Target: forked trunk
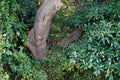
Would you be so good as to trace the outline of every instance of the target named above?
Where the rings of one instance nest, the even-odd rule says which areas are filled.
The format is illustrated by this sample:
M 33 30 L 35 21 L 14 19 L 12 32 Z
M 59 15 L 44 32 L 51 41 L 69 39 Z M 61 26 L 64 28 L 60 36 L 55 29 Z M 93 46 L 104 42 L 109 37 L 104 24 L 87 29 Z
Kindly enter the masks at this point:
M 34 27 L 30 30 L 28 36 L 29 34 L 30 39 L 26 44 L 27 47 L 29 48 L 33 55 L 35 59 L 40 59 L 44 57 L 45 56 L 46 48 L 46 43 L 47 45 L 46 40 L 47 39 L 49 32 L 50 24 L 52 19 L 56 12 L 60 9 L 63 4 L 61 1 L 62 0 L 44 0 L 38 10 L 35 18 L 34 25 Z

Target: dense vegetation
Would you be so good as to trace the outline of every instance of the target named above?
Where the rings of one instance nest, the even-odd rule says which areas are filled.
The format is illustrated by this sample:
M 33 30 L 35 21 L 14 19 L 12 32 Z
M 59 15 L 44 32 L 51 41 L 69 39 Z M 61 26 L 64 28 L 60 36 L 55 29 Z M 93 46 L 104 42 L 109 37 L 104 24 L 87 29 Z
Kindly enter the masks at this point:
M 38 8 L 37 2 L 34 0 L 1 0 L 0 3 L 0 79 L 5 80 L 48 80 L 46 79 L 55 80 L 119 80 L 120 76 L 120 0 L 112 0 L 108 2 L 107 2 L 103 0 L 61 0 L 64 2 L 64 6 L 62 8 L 55 16 L 52 22 L 51 27 L 50 33 L 47 41 L 48 43 L 48 50 L 47 55 L 44 59 L 40 60 L 34 60 L 28 49 L 25 46 L 25 42 L 29 39 L 27 36 L 28 31 L 33 27 L 34 19 L 36 12 Z M 82 27 L 85 32 L 84 33 L 82 37 L 78 40 L 72 43 L 71 43 L 69 47 L 64 49 L 56 45 L 56 43 L 66 36 L 73 30 L 78 27 Z

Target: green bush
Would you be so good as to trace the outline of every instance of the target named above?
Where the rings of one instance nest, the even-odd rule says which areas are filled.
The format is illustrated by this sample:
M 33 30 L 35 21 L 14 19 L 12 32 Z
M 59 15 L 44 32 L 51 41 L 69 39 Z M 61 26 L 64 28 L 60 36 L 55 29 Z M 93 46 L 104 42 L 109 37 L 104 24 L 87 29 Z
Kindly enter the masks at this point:
M 8 80 L 31 80 L 29 79 L 37 80 L 39 79 L 46 80 L 46 75 L 45 73 L 37 62 L 33 60 L 32 61 L 29 54 L 29 56 L 27 55 L 31 52 L 26 52 L 28 51 L 24 45 L 24 42 L 28 39 L 27 35 L 27 31 L 33 26 L 34 17 L 36 13 L 37 6 L 35 1 L 33 0 L 1 0 L 0 3 L 0 38 L 0 79 L 6 80 L 10 79 Z M 36 65 L 33 65 L 34 64 Z
M 1 0 L 0 3 L 0 59 L 0 79 L 7 80 L 45 80 L 49 79 L 56 80 L 108 80 L 118 80 L 120 73 L 120 38 L 120 1 L 112 1 L 108 3 L 106 3 L 102 0 L 62 0 L 65 4 L 61 10 L 57 13 L 53 20 L 51 27 L 50 33 L 48 39 L 48 50 L 46 58 L 45 58 L 41 60 L 33 60 L 32 57 L 28 51 L 28 49 L 24 46 L 24 42 L 28 39 L 27 35 L 27 31 L 31 29 L 33 27 L 33 23 L 37 8 L 37 2 L 34 0 Z M 82 38 L 70 44 L 69 48 L 64 49 L 56 45 L 57 42 L 69 34 L 75 27 L 81 27 L 83 28 L 85 32 L 82 37 Z M 73 5 L 76 4 L 77 2 L 80 6 L 82 2 L 82 6 L 77 8 Z
M 48 64 L 46 65 L 50 65 L 50 70 L 51 72 L 54 76 L 55 80 L 92 80 L 90 79 L 97 80 L 105 79 L 112 80 L 118 80 L 118 79 L 120 75 L 120 67 L 119 69 L 120 61 L 120 37 L 120 16 L 120 9 L 119 5 L 118 5 L 120 1 L 117 1 L 113 2 L 108 3 L 110 4 L 103 3 L 99 4 L 95 2 L 92 2 L 84 3 L 84 6 L 81 8 L 77 8 L 73 15 L 66 17 L 68 18 L 65 23 L 67 23 L 65 25 L 72 27 L 77 27 L 82 26 L 85 31 L 85 32 L 81 40 L 79 40 L 73 43 L 66 49 L 62 49 L 58 47 L 57 46 L 52 49 L 49 54 L 55 56 L 51 56 L 49 62 L 50 60 L 52 64 Z M 56 66 L 57 68 L 57 69 L 55 68 Z

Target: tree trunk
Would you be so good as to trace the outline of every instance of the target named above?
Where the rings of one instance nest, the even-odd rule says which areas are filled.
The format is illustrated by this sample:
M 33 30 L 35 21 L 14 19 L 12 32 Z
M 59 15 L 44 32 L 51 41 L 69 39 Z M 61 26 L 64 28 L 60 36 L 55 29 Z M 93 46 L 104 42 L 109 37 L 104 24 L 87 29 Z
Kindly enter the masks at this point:
M 34 25 L 34 27 L 30 30 L 28 35 L 30 38 L 30 39 L 26 44 L 26 45 L 30 50 L 32 53 L 34 58 L 36 59 L 40 59 L 44 57 L 45 56 L 46 48 L 46 43 L 47 45 L 46 40 L 47 39 L 49 32 L 50 24 L 52 19 L 56 12 L 60 9 L 63 4 L 61 1 L 62 0 L 43 0 L 45 1 L 41 0 L 43 1 L 40 7 L 39 8 L 35 18 Z
M 66 37 L 62 40 L 57 43 L 57 45 L 61 46 L 63 48 L 67 48 L 71 42 L 75 41 L 76 40 L 81 37 L 84 31 L 83 32 L 82 28 L 78 28 L 76 29 Z

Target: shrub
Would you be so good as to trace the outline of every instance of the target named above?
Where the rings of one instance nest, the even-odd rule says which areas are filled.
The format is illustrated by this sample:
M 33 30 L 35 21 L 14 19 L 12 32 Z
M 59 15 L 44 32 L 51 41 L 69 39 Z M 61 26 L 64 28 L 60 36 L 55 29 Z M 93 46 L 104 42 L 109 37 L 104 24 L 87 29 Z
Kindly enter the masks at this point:
M 1 10 L 0 17 L 0 52 L 0 79 L 8 80 L 14 80 L 12 79 L 19 80 L 17 79 L 26 80 L 30 80 L 28 79 L 36 80 L 40 79 L 41 80 L 53 79 L 54 80 L 92 80 L 90 79 L 96 80 L 107 79 L 112 80 L 116 80 L 119 78 L 120 74 L 120 37 L 120 5 L 119 7 L 120 1 L 112 1 L 111 2 L 106 4 L 101 0 L 100 1 L 96 0 L 77 0 L 77 2 L 74 0 L 63 0 L 66 6 L 63 7 L 62 10 L 57 13 L 53 20 L 53 22 L 51 26 L 50 34 L 48 38 L 49 46 L 50 49 L 48 50 L 47 57 L 41 60 L 34 60 L 30 57 L 32 57 L 24 45 L 24 43 L 28 38 L 26 34 L 29 29 L 34 26 L 33 25 L 34 17 L 36 13 L 37 6 L 35 1 L 33 0 L 4 0 L 0 1 L 0 12 Z M 77 27 L 81 27 L 80 26 L 84 29 L 85 32 L 82 38 L 72 43 L 71 43 L 69 47 L 65 49 L 60 48 L 59 46 L 55 46 L 57 42 L 58 41 L 62 38 L 66 36 L 71 32 L 73 28 Z M 77 7 L 77 8 L 72 4 L 82 4 L 78 2 L 83 2 L 82 7 Z M 51 43 L 54 42 L 53 44 Z
M 34 20 L 33 18 L 35 15 L 35 14 L 37 7 L 36 2 L 33 0 L 1 0 L 0 3 L 0 12 L 1 10 L 0 17 L 0 62 L 0 79 L 6 80 L 10 79 L 11 80 L 23 80 L 27 79 L 28 80 L 30 79 L 37 80 L 39 79 L 46 80 L 46 76 L 45 73 L 36 62 L 37 61 L 31 60 L 30 55 L 29 58 L 27 53 L 29 53 L 26 48 L 25 49 L 24 42 L 28 39 L 27 35 L 27 31 L 34 25 L 32 24 Z M 36 66 L 33 67 L 33 63 L 34 64 L 36 63 Z M 37 68 L 38 66 L 40 67 L 38 68 Z
M 120 17 L 119 12 L 119 8 L 117 4 L 119 4 L 120 1 L 116 1 L 108 4 L 103 3 L 99 4 L 95 2 L 91 3 L 92 2 L 85 3 L 85 5 L 81 8 L 77 8 L 74 14 L 68 18 L 68 19 L 65 25 L 77 27 L 80 26 L 82 26 L 85 31 L 85 32 L 81 40 L 79 40 L 73 43 L 66 49 L 62 49 L 56 46 L 51 52 L 50 50 L 50 54 L 55 56 L 53 56 L 49 57 L 51 63 L 49 68 L 52 69 L 52 74 L 55 79 L 56 80 L 74 80 L 72 79 L 79 80 L 92 80 L 90 79 L 96 80 L 107 79 L 112 80 L 116 80 L 119 78 L 120 74 L 120 68 L 119 70 L 120 60 L 120 38 L 119 40 L 120 34 L 120 28 L 119 21 Z M 114 8 L 118 7 L 117 8 L 117 9 Z M 59 57 L 59 58 L 57 57 L 58 55 Z M 57 69 L 55 68 L 56 66 L 57 68 Z M 51 71 L 50 69 L 49 73 Z

